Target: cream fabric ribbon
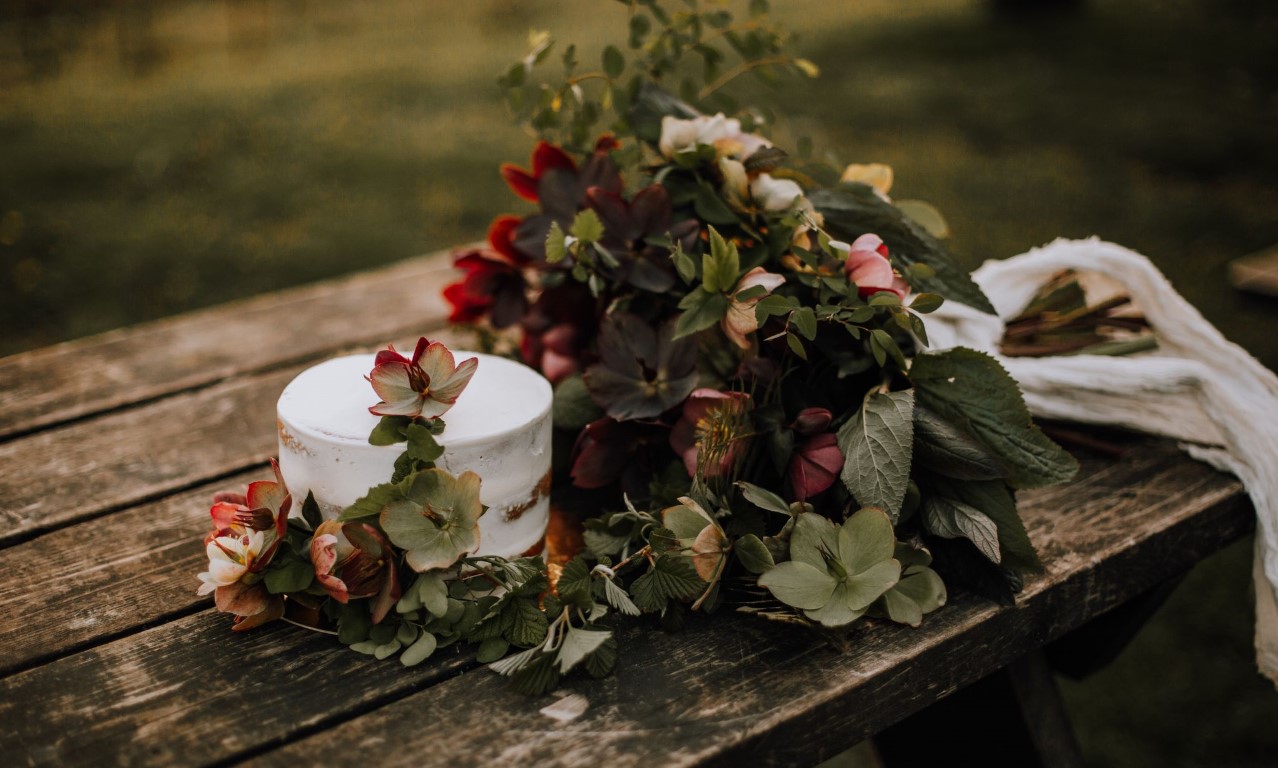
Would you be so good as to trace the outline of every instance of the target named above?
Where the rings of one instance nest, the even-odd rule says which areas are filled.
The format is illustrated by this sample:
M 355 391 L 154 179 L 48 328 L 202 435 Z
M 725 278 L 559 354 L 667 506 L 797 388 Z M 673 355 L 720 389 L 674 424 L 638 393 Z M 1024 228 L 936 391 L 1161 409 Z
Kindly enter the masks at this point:
M 1278 685 L 1278 378 L 1240 347 L 1227 340 L 1190 305 L 1146 257 L 1120 246 L 1094 238 L 1086 240 L 1060 240 L 1010 259 L 987 262 L 972 274 L 997 310 L 998 318 L 951 301 L 926 319 L 933 348 L 965 346 L 994 355 L 1020 385 L 1030 410 L 1037 416 L 1122 427 L 1175 438 L 1191 456 L 1237 476 L 1250 494 L 1257 516 L 1254 568 L 1257 624 L 1255 639 L 1259 669 Z M 1006 319 L 1016 316 L 1053 275 L 1069 268 L 1098 283 L 1102 295 L 1093 295 L 1089 284 L 1089 301 L 1104 300 L 1106 291 L 1128 293 L 1147 318 L 1159 343 L 1158 350 L 1121 357 L 1087 355 L 1006 358 L 997 354 Z

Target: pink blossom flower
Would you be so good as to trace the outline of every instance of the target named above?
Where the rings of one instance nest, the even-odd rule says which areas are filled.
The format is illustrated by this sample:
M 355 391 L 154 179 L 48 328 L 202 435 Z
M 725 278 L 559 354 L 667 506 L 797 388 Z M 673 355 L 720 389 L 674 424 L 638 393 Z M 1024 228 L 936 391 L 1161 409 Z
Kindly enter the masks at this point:
M 747 336 L 755 332 L 759 326 L 755 311 L 755 307 L 763 297 L 769 294 L 785 282 L 784 276 L 768 272 L 762 267 L 755 267 L 747 272 L 733 289 L 729 309 L 720 324 L 724 333 L 736 346 L 745 349 L 751 346 Z M 765 289 L 764 293 L 743 299 L 738 297 L 748 290 L 760 286 Z
M 344 604 L 350 599 L 376 597 L 372 610 L 373 624 L 379 623 L 399 599 L 400 593 L 393 550 L 382 534 L 375 528 L 367 524 L 329 520 L 320 524 L 315 531 L 310 546 L 310 555 L 317 583 L 334 599 Z
M 469 382 L 477 367 L 478 360 L 473 358 L 457 365 L 451 352 L 441 342 L 430 342 L 423 336 L 418 342 L 411 359 L 404 358 L 391 346 L 377 354 L 374 368 L 368 379 L 382 401 L 368 409 L 372 414 L 383 416 L 404 416 L 431 419 L 438 418 L 450 409 Z
M 833 433 L 826 432 L 809 437 L 797 448 L 792 457 L 787 472 L 796 500 L 803 501 L 828 489 L 838 477 L 844 464 L 844 459 Z
M 849 279 L 857 285 L 859 295 L 864 298 L 882 291 L 894 293 L 900 298 L 904 298 L 909 290 L 908 284 L 895 274 L 888 259 L 888 249 L 879 236 L 872 234 L 863 234 L 851 244 L 844 268 Z
M 708 478 L 728 475 L 745 449 L 745 436 L 741 434 L 746 424 L 745 417 L 749 402 L 749 395 L 739 392 L 723 392 L 708 388 L 701 388 L 693 391 L 685 402 L 681 419 L 674 425 L 669 438 L 670 446 L 681 457 L 690 476 Z

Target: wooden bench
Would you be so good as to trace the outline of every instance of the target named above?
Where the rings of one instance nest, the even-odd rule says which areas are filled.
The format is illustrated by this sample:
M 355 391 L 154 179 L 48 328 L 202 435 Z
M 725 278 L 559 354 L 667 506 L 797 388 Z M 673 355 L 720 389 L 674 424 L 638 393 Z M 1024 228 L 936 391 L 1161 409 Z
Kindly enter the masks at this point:
M 557 694 L 535 699 L 518 696 L 461 649 L 450 647 L 412 670 L 352 653 L 331 638 L 280 623 L 244 635 L 232 634 L 229 617 L 195 594 L 210 494 L 266 476 L 266 459 L 275 452 L 274 405 L 281 388 L 302 368 L 334 354 L 447 333 L 440 287 L 452 277 L 444 254 L 345 279 L 252 299 L 0 360 L 0 715 L 0 750 L 12 764 L 82 765 L 367 764 L 386 765 L 793 765 L 814 764 L 1006 666 L 1021 670 L 1038 648 L 1183 571 L 1252 528 L 1252 509 L 1236 480 L 1185 458 L 1166 442 L 1144 441 L 1119 460 L 1084 454 L 1082 473 L 1071 485 L 1022 494 L 1022 510 L 1048 571 L 1028 581 L 1015 606 L 1000 606 L 961 592 L 917 630 L 882 623 L 860 629 L 843 655 L 794 630 L 730 613 L 693 622 L 680 634 L 625 628 L 619 640 L 630 650 L 613 677 L 598 681 L 571 679 Z

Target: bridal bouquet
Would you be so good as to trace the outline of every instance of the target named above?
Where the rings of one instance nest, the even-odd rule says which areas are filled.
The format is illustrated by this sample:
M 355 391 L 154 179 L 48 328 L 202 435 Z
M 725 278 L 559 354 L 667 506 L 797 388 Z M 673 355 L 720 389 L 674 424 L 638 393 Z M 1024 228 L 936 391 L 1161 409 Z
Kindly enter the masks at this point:
M 500 169 L 525 212 L 495 219 L 484 247 L 456 254 L 463 278 L 445 290 L 454 322 L 473 326 L 489 346 L 504 344 L 553 383 L 559 503 L 593 513 L 584 523 L 584 551 L 567 561 L 476 556 L 480 477 L 468 471 L 456 478 L 436 466 L 442 418 L 475 372 L 439 343 L 421 339 L 411 357 L 384 349 L 368 376 L 382 419 L 368 440 L 375 445 L 405 445 L 392 476 L 329 521 L 311 498 L 295 500 L 280 476 L 215 500 L 202 589 L 245 630 L 279 618 L 330 632 L 357 651 L 414 665 L 449 643 L 473 643 L 477 657 L 529 693 L 545 692 L 574 670 L 607 675 L 623 652 L 612 635 L 620 614 L 676 627 L 689 612 L 743 611 L 821 633 L 838 645 L 857 622 L 884 621 L 916 626 L 945 602 L 949 583 L 1008 601 L 1039 561 L 1016 510 L 1015 490 L 1068 480 L 1076 463 L 1034 425 L 1015 383 L 992 357 L 965 348 L 929 352 L 925 316 L 948 300 L 991 312 L 989 301 L 940 244 L 945 223 L 931 206 L 889 198 L 893 172 L 881 164 L 833 168 L 774 145 L 765 112 L 739 108 L 723 90 L 739 76 L 816 75 L 813 63 L 789 57 L 760 0 L 741 21 L 719 6 L 669 11 L 654 0 L 628 1 L 630 55 L 606 46 L 597 69 L 582 69 L 571 45 L 558 56 L 546 34 L 500 79 L 514 111 L 538 138 L 529 166 Z M 1055 322 L 1056 314 L 1026 319 L 1020 344 L 1076 343 L 1077 329 Z
M 841 630 L 867 618 L 916 625 L 945 602 L 947 582 L 1007 600 L 1039 562 L 1016 510 L 1015 490 L 1062 482 L 1074 474 L 1076 462 L 1035 426 L 1014 382 L 992 357 L 968 349 L 929 351 L 924 316 L 949 299 L 992 313 L 990 303 L 938 240 L 945 223 L 930 205 L 891 200 L 892 169 L 877 164 L 831 168 L 772 144 L 761 112 L 740 109 L 721 89 L 740 75 L 816 75 L 814 64 L 784 54 L 785 36 L 768 22 L 766 3 L 754 2 L 741 22 L 722 9 L 669 11 L 655 1 L 629 2 L 629 54 L 606 46 L 597 69 L 582 69 L 573 46 L 555 57 L 549 36 L 534 36 L 532 52 L 502 77 L 511 107 L 539 138 L 527 167 L 504 165 L 500 172 L 527 212 L 495 219 L 484 247 L 456 254 L 464 278 L 445 290 L 454 322 L 477 326 L 486 340 L 517 337 L 519 356 L 555 384 L 554 423 L 565 437 L 559 486 L 573 485 L 571 504 L 601 512 L 585 521 L 585 552 L 562 569 L 547 617 L 598 631 L 608 607 L 627 615 L 654 614 L 675 625 L 686 612 L 733 609 L 812 628 L 837 640 Z M 494 667 L 531 691 L 552 687 L 580 654 L 552 631 Z M 678 96 L 665 86 L 683 76 Z M 694 84 L 693 63 L 705 85 Z

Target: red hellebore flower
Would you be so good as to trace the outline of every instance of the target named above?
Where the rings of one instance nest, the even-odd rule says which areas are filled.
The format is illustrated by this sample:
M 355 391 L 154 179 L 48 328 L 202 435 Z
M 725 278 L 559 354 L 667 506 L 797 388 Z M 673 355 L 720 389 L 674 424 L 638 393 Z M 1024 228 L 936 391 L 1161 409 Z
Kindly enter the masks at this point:
M 221 493 L 216 495 L 210 513 L 215 528 L 205 537 L 206 554 L 209 558 L 208 571 L 198 574 L 202 583 L 197 594 L 214 593 L 217 609 L 236 615 L 234 630 L 243 631 L 279 618 L 283 613 L 283 602 L 280 596 L 270 594 L 258 575 L 270 564 L 285 534 L 292 498 L 283 482 L 277 462 L 271 461 L 276 480 L 250 483 L 245 494 Z
M 839 448 L 834 434 L 827 432 L 809 437 L 798 446 L 791 459 L 787 472 L 796 500 L 803 501 L 828 489 L 838 477 L 844 464 L 844 458 Z
M 343 605 L 351 599 L 376 597 L 371 611 L 373 623 L 380 623 L 401 596 L 393 550 L 390 544 L 376 528 L 364 523 L 349 522 L 344 524 L 334 520 L 323 521 L 315 531 L 310 547 L 310 555 L 317 582 L 333 598 Z
M 693 391 L 684 404 L 682 416 L 674 426 L 669 437 L 670 446 L 682 459 L 690 477 L 701 476 L 707 478 L 728 474 L 745 448 L 745 438 L 741 433 L 750 396 L 740 392 L 723 392 L 708 388 L 700 388 Z
M 880 237 L 873 234 L 866 234 L 859 237 L 851 244 L 844 268 L 849 279 L 857 285 L 859 296 L 865 298 L 882 291 L 894 293 L 903 299 L 909 290 L 908 284 L 895 274 L 888 259 L 889 250 Z
M 466 273 L 461 280 L 446 287 L 442 294 L 452 307 L 449 319 L 450 323 L 474 323 L 491 314 L 492 323 L 498 329 L 517 323 L 527 309 L 526 282 L 519 268 L 509 263 L 490 258 L 480 249 L 457 254 L 454 265 Z
M 531 172 L 510 163 L 503 164 L 500 169 L 500 173 L 515 194 L 523 199 L 533 202 L 539 201 L 538 188 L 541 178 L 547 171 L 557 168 L 572 171 L 576 171 L 576 164 L 572 157 L 558 147 L 545 141 L 540 141 L 533 150 L 531 161 L 532 167 Z
M 521 344 L 521 356 L 526 362 L 539 370 L 552 384 L 556 384 L 579 370 L 579 331 L 570 323 L 560 323 L 541 333 L 536 333 L 525 329 Z
M 382 401 L 368 409 L 371 413 L 381 416 L 403 416 L 433 419 L 441 416 L 451 408 L 472 377 L 479 362 L 475 357 L 457 365 L 451 352 L 441 342 L 430 342 L 423 336 L 418 342 L 411 359 L 404 358 L 391 346 L 377 354 L 373 371 L 367 378 Z

